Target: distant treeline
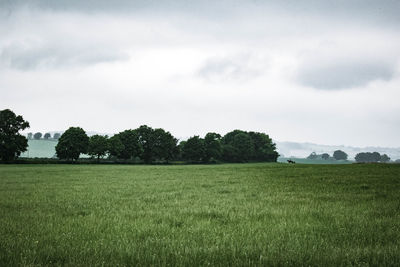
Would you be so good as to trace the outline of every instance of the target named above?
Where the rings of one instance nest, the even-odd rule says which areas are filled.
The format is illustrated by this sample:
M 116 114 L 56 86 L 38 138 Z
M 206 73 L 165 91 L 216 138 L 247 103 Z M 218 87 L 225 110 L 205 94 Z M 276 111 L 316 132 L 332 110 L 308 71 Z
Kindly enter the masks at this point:
M 359 163 L 374 163 L 372 162 L 378 163 L 378 162 L 382 163 L 386 163 L 390 161 L 390 157 L 389 156 L 385 154 L 381 154 L 377 152 L 359 152 L 355 157 L 355 161 Z M 344 152 L 340 150 L 335 150 L 332 158 L 328 153 L 318 154 L 314 153 L 316 152 L 312 152 L 307 158 L 307 159 L 316 160 L 326 160 L 330 159 L 339 160 L 347 160 L 348 156 L 347 153 Z
M 48 132 L 43 135 L 41 132 L 37 132 L 35 133 L 29 132 L 27 135 L 28 140 L 33 140 L 31 139 L 38 140 L 42 139 L 49 140 L 49 139 L 58 140 L 60 138 L 61 134 L 59 133 L 54 133 L 52 137 L 51 133 L 48 133 Z
M 315 160 L 319 159 L 326 160 L 332 159 L 337 160 L 347 160 L 348 156 L 344 151 L 340 150 L 338 150 L 334 151 L 332 158 L 328 153 L 318 154 L 315 153 L 317 152 L 313 152 L 306 158 L 308 159 Z
M 390 157 L 389 157 L 385 154 L 381 155 L 380 153 L 376 152 L 360 152 L 362 153 L 358 153 L 355 157 L 356 162 L 362 163 L 366 163 L 379 162 L 385 163 L 390 161 Z
M 56 148 L 56 155 L 58 159 L 72 162 L 78 160 L 81 154 L 87 154 L 98 161 L 105 158 L 109 161 L 119 162 L 124 161 L 150 163 L 167 163 L 173 160 L 194 163 L 229 162 L 276 162 L 279 155 L 271 138 L 265 133 L 234 130 L 222 136 L 220 134 L 211 132 L 206 134 L 203 139 L 199 136 L 194 136 L 185 141 L 179 142 L 171 133 L 160 128 L 153 129 L 145 124 L 136 129 L 125 130 L 111 137 L 99 135 L 88 136 L 81 127 L 71 127 L 60 136 L 54 134 L 53 139 L 59 139 Z M 18 132 L 29 127 L 29 123 L 20 116 L 15 115 L 10 109 L 0 111 L 0 160 L 5 161 L 13 161 L 23 152 L 27 150 L 27 139 Z M 27 138 L 41 139 L 42 133 L 30 133 Z M 46 133 L 44 139 L 52 138 L 50 133 Z

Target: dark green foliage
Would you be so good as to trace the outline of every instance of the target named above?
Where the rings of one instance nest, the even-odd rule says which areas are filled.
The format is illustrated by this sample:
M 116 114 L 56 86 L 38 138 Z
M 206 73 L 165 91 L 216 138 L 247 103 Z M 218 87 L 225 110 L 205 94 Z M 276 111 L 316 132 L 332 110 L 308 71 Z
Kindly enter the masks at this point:
M 109 137 L 108 144 L 109 153 L 111 157 L 119 158 L 121 154 L 124 149 L 124 146 L 121 140 L 118 135 L 115 135 L 110 138 Z
M 380 162 L 381 162 L 385 163 L 390 161 L 390 157 L 385 154 L 383 154 L 382 156 L 381 154 Z
M 60 138 L 61 134 L 59 133 L 54 133 L 53 138 L 53 139 L 58 140 Z
M 27 150 L 28 145 L 27 138 L 18 133 L 20 131 L 29 128 L 29 123 L 23 119 L 23 117 L 19 115 L 17 116 L 15 113 L 8 109 L 0 110 L 0 161 L 11 161 L 17 158 L 23 152 Z
M 243 162 L 247 162 L 252 156 L 254 152 L 254 145 L 248 133 L 237 133 L 239 134 L 235 135 L 233 141 L 231 145 L 234 147 L 235 151 L 237 154 L 238 159 Z
M 240 162 L 240 155 L 238 155 L 237 151 L 232 145 L 228 144 L 224 144 L 222 147 L 222 159 L 227 162 Z
M 44 139 L 48 140 L 47 139 L 51 138 L 51 134 L 49 133 L 45 133 L 44 138 Z
M 380 153 L 376 152 L 372 152 L 371 156 L 372 154 L 372 159 L 373 161 L 371 162 L 379 162 L 381 158 L 381 157 Z
M 35 133 L 33 137 L 35 137 L 33 138 L 37 140 L 41 139 L 42 135 L 42 133 L 40 132 L 36 132 L 38 133 Z
M 160 128 L 154 130 L 153 134 L 155 142 L 155 146 L 154 146 L 156 158 L 158 160 L 164 160 L 167 162 L 177 157 L 178 153 L 178 149 L 177 144 L 178 140 L 174 137 L 173 137 L 171 133 L 164 130 Z
M 64 132 L 60 138 L 56 147 L 56 154 L 59 159 L 73 160 L 77 160 L 82 153 L 86 153 L 88 148 L 89 142 L 89 138 L 83 129 L 79 127 L 71 127 L 66 131 Z
M 336 150 L 335 152 L 334 150 L 333 157 L 337 160 L 347 160 L 348 156 L 346 153 L 340 150 Z
M 231 162 L 245 162 L 249 161 L 268 162 L 276 162 L 279 155 L 276 151 L 276 147 L 271 138 L 267 135 L 263 133 L 253 132 L 247 132 L 239 130 L 235 130 L 228 133 L 221 139 L 222 145 L 222 157 L 224 161 Z
M 234 140 L 234 137 L 238 134 L 242 133 L 246 133 L 245 131 L 239 130 L 234 130 L 230 132 L 229 132 L 223 136 L 222 140 L 221 140 L 223 145 L 230 144 L 232 144 Z
M 362 153 L 358 153 L 355 157 L 356 162 L 372 163 L 373 162 L 386 162 L 390 161 L 390 159 L 386 154 L 380 155 L 380 153 L 376 152 L 360 152 Z
M 251 155 L 251 160 L 255 161 L 264 162 L 276 162 L 277 159 L 279 155 L 276 151 L 276 147 L 275 142 L 274 144 L 272 140 L 267 134 L 256 132 L 249 132 L 249 135 L 251 139 L 254 146 L 254 150 L 252 156 Z
M 221 158 L 222 151 L 221 140 L 221 135 L 216 133 L 207 133 L 204 139 L 204 146 L 205 152 L 203 161 L 206 162 L 218 160 Z
M 204 160 L 205 156 L 205 149 L 204 140 L 202 139 L 198 136 L 193 136 L 187 140 L 183 147 L 183 151 L 182 152 L 184 159 L 190 162 L 200 162 Z
M 139 142 L 139 136 L 136 130 L 126 130 L 124 131 L 119 133 L 113 136 L 113 139 L 111 144 L 117 145 L 117 147 L 111 147 L 112 156 L 113 155 L 120 159 L 128 160 L 129 159 L 134 159 L 135 157 L 139 157 L 142 153 L 142 151 Z M 119 139 L 120 143 L 114 139 Z M 122 144 L 122 146 L 119 145 Z
M 330 158 L 330 155 L 328 153 L 324 153 L 321 155 L 322 159 L 326 160 Z
M 135 130 L 138 135 L 139 144 L 141 148 L 141 151 L 140 158 L 144 160 L 145 163 L 150 163 L 154 160 L 155 156 L 155 148 L 156 142 L 154 134 L 154 130 L 146 125 L 143 125 L 139 127 L 139 128 Z
M 312 152 L 307 158 L 308 159 L 314 159 L 318 158 L 318 154 L 317 156 L 316 152 Z
M 33 133 L 31 132 L 30 131 L 27 135 L 28 140 L 33 139 Z
M 141 125 L 136 131 L 137 132 L 142 153 L 141 152 L 140 158 L 146 163 L 151 163 L 157 160 L 163 160 L 167 161 L 167 162 L 175 157 L 177 153 L 177 140 L 168 132 L 160 128 L 154 129 L 145 125 Z
M 89 143 L 87 152 L 90 156 L 95 157 L 96 157 L 98 161 L 99 159 L 105 156 L 108 152 L 109 148 L 109 145 L 108 136 L 94 135 L 89 138 Z

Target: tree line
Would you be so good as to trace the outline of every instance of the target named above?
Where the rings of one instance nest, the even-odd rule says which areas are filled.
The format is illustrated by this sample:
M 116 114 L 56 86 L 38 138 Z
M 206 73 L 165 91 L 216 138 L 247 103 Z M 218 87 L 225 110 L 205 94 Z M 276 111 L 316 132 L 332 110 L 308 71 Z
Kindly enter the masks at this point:
M 213 132 L 207 133 L 203 138 L 199 136 L 192 136 L 188 140 L 179 142 L 171 133 L 160 128 L 153 128 L 143 125 L 135 129 L 131 129 L 120 132 L 110 137 L 99 135 L 88 136 L 81 127 L 71 127 L 60 136 L 56 148 L 56 157 L 62 160 L 73 161 L 78 160 L 81 154 L 86 154 L 98 160 L 104 158 L 117 161 L 121 160 L 147 163 L 162 162 L 168 162 L 176 160 L 194 163 L 227 162 L 276 162 L 279 155 L 276 150 L 276 146 L 267 134 L 258 132 L 235 130 L 228 133 L 223 136 Z M 9 161 L 16 159 L 23 152 L 27 150 L 27 138 L 18 132 L 29 127 L 29 123 L 20 116 L 15 115 L 10 109 L 0 111 L 0 160 Z
M 316 154 L 316 152 L 312 152 L 307 158 L 308 159 L 313 159 L 311 160 L 320 159 L 327 160 L 332 158 L 336 160 L 347 160 L 348 156 L 344 151 L 340 150 L 335 150 L 331 158 L 331 156 L 328 153 Z
M 372 162 L 378 163 L 376 162 L 386 163 L 390 161 L 390 157 L 389 156 L 385 154 L 381 154 L 377 152 L 359 152 L 355 157 L 355 161 L 359 163 L 374 163 Z M 309 159 L 322 159 L 327 160 L 331 158 L 329 154 L 327 153 L 319 154 L 315 154 L 317 153 L 313 152 L 306 158 Z M 338 160 L 347 160 L 348 156 L 347 153 L 344 152 L 340 150 L 336 150 L 333 154 L 333 159 Z
M 385 163 L 390 161 L 390 157 L 388 155 L 384 154 L 381 155 L 380 153 L 376 152 L 360 152 L 362 153 L 358 153 L 355 157 L 356 162 L 363 163 L 369 163 L 378 162 Z
M 59 133 L 54 133 L 53 136 L 48 132 L 43 135 L 41 132 L 37 132 L 35 133 L 29 132 L 27 135 L 27 139 L 30 140 L 38 140 L 42 139 L 49 140 L 49 139 L 58 140 L 60 138 L 61 134 Z
M 136 129 L 131 129 L 120 132 L 111 137 L 99 135 L 87 136 L 84 130 L 78 127 L 71 127 L 61 135 L 56 148 L 56 154 L 58 158 L 73 161 L 77 160 L 81 154 L 87 154 L 98 160 L 105 157 L 112 160 L 131 160 L 143 162 L 147 164 L 157 162 L 169 162 L 172 160 L 179 160 L 192 163 L 233 162 L 276 162 L 279 155 L 276 151 L 276 147 L 269 136 L 263 133 L 255 132 L 248 132 L 240 130 L 235 130 L 222 136 L 220 134 L 211 132 L 206 134 L 204 139 L 197 135 L 189 138 L 188 140 L 179 142 L 171 133 L 160 128 L 154 129 L 146 125 L 142 125 Z

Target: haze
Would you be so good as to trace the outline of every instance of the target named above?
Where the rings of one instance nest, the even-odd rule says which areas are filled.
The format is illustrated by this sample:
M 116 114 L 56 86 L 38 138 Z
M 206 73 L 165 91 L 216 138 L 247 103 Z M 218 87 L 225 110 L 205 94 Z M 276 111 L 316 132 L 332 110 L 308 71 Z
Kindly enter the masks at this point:
M 223 134 L 234 129 L 267 132 L 273 139 L 336 145 L 399 147 L 400 125 L 400 34 L 400 1 L 394 1 L 182 1 L 48 1 L 44 0 L 22 1 L 0 1 L 0 109 L 10 108 L 30 122 L 30 131 L 64 130 L 71 126 L 79 126 L 89 131 L 114 133 L 146 124 L 154 128 L 161 127 L 178 137 L 202 135 L 210 131 Z

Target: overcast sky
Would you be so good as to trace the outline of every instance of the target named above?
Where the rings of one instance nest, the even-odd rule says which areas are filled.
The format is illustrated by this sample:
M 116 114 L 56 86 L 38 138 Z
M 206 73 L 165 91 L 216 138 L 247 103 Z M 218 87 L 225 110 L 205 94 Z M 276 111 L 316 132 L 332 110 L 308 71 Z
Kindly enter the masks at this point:
M 79 126 L 88 131 L 114 133 L 146 124 L 155 128 L 162 127 L 178 137 L 201 135 L 213 130 L 222 134 L 234 129 L 253 130 L 268 133 L 274 140 L 305 142 L 336 145 L 400 147 L 400 1 L 341 0 L 337 1 L 310 0 L 264 1 L 190 1 L 186 0 L 154 1 L 102 0 L 98 1 L 0 0 L 0 109 L 10 108 L 30 122 L 30 131 L 64 130 L 71 126 Z

